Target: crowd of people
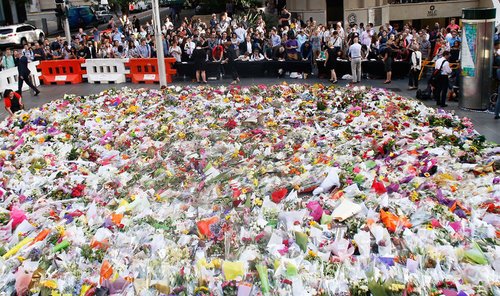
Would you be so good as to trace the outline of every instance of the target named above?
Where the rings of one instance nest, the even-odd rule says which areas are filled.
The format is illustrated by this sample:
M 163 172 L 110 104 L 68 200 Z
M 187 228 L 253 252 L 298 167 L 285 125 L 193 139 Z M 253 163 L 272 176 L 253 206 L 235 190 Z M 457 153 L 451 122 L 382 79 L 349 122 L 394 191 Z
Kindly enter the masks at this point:
M 388 23 L 377 28 L 372 24 L 352 24 L 345 26 L 340 22 L 327 25 L 319 24 L 313 19 L 292 18 L 292 14 L 285 7 L 278 16 L 279 20 L 276 24 L 266 24 L 261 14 L 253 24 L 249 23 L 245 16 L 237 20 L 226 12 L 218 16 L 214 13 L 207 24 L 199 18 L 176 19 L 176 24 L 168 17 L 163 21 L 161 38 L 165 57 L 174 57 L 177 62 L 194 62 L 197 82 L 206 82 L 205 66 L 208 61 L 232 64 L 236 60 L 252 62 L 269 60 L 310 62 L 313 70 L 317 72 L 319 67 L 326 68 L 330 81 L 334 83 L 338 80 L 335 69 L 338 60 L 351 60 L 352 83 L 358 83 L 367 74 L 361 73 L 361 64 L 363 60 L 382 60 L 386 76 L 385 83 L 392 83 L 392 66 L 394 62 L 403 61 L 410 64 L 409 81 L 409 89 L 418 89 L 419 76 L 423 61 L 428 60 L 439 61 L 435 64 L 440 67 L 444 56 L 448 63 L 439 70 L 444 75 L 454 77 L 453 83 L 447 80 L 448 87 L 444 89 L 443 78 L 439 87 L 436 85 L 428 87 L 445 94 L 447 88 L 458 83 L 459 70 L 451 70 L 448 64 L 459 63 L 461 46 L 460 27 L 453 18 L 447 27 L 435 22 L 433 27 L 416 28 L 408 24 L 401 26 L 393 26 Z M 107 30 L 91 29 L 88 35 L 81 28 L 69 42 L 58 36 L 52 43 L 47 39 L 40 43 L 28 44 L 19 52 L 30 61 L 43 60 L 109 58 L 154 58 L 157 52 L 152 21 L 142 25 L 136 16 L 131 19 L 124 17 L 116 23 L 111 19 Z M 15 65 L 14 53 L 8 49 L 0 58 L 0 68 L 9 68 Z M 234 79 L 232 83 L 237 83 L 239 79 L 234 67 L 229 67 Z M 278 69 L 276 75 L 283 75 L 282 69 Z M 446 105 L 440 101 L 440 105 Z
M 418 62 L 422 60 L 439 59 L 445 51 L 450 51 L 450 62 L 457 62 L 460 55 L 460 46 L 459 27 L 453 19 L 448 27 L 443 27 L 437 22 L 433 28 L 428 27 L 419 29 L 406 25 L 398 29 L 388 24 L 376 28 L 371 24 L 354 24 L 344 27 L 341 22 L 329 26 L 318 24 L 311 18 L 305 21 L 300 16 L 292 19 L 291 14 L 284 8 L 275 27 L 267 25 L 261 15 L 251 27 L 245 16 L 237 21 L 224 12 L 220 17 L 214 14 L 208 23 L 202 22 L 200 18 L 183 19 L 176 28 L 168 16 L 162 26 L 162 39 L 164 55 L 175 58 L 177 62 L 194 61 L 193 53 L 198 45 L 207 52 L 206 61 L 221 61 L 225 50 L 224 43 L 230 43 L 237 60 L 247 61 L 278 60 L 308 61 L 315 65 L 319 59 L 331 70 L 335 69 L 335 60 L 340 59 L 352 59 L 353 82 L 358 83 L 361 77 L 360 61 L 366 59 L 383 59 L 387 73 L 387 84 L 391 81 L 391 62 L 398 61 Z M 132 19 L 124 18 L 118 23 L 111 21 L 106 31 L 93 28 L 88 35 L 81 28 L 69 42 L 60 37 L 51 42 L 47 39 L 42 42 L 26 45 L 20 52 L 30 61 L 44 60 L 108 58 L 149 58 L 156 57 L 156 47 L 152 22 L 142 25 L 135 15 Z M 8 49 L 0 58 L 0 69 L 14 67 L 14 53 Z M 337 78 L 333 70 L 330 81 L 336 82 Z M 416 50 L 420 52 L 416 61 L 412 56 Z M 419 69 L 420 65 L 412 65 L 412 69 Z M 416 80 L 411 87 L 416 87 Z

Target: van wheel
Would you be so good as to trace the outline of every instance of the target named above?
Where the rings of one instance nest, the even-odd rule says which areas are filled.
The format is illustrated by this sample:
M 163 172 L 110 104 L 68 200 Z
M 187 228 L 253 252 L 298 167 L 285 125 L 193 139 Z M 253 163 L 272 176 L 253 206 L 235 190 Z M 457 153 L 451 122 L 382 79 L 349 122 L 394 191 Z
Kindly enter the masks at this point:
M 39 37 L 39 41 L 41 42 L 45 41 L 43 40 L 44 38 L 44 34 L 40 34 Z

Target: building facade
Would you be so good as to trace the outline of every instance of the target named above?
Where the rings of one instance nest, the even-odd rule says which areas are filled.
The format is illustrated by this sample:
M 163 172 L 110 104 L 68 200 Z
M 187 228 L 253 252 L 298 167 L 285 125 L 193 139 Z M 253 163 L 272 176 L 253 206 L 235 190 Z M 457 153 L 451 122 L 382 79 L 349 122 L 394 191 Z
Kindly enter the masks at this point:
M 410 23 L 418 27 L 428 25 L 433 25 L 436 21 L 446 25 L 451 17 L 460 18 L 463 8 L 494 7 L 493 0 L 461 0 L 435 1 L 431 2 L 415 0 L 287 0 L 287 7 L 293 14 L 301 14 L 304 19 L 311 17 L 319 24 L 335 23 L 342 20 L 344 24 L 355 23 L 372 23 L 376 26 L 382 25 L 386 23 L 396 24 Z
M 26 21 L 27 17 L 26 10 L 26 2 L 22 1 L 8 0 L 0 0 L 0 25 L 9 25 L 21 23 Z
M 55 9 L 56 8 L 55 1 L 53 0 L 28 0 L 32 3 L 31 7 L 35 9 L 30 11 L 32 12 L 36 12 L 51 11 Z M 69 2 L 71 5 L 76 6 L 83 6 L 87 5 L 87 6 L 91 4 L 91 0 L 70 0 L 66 2 Z

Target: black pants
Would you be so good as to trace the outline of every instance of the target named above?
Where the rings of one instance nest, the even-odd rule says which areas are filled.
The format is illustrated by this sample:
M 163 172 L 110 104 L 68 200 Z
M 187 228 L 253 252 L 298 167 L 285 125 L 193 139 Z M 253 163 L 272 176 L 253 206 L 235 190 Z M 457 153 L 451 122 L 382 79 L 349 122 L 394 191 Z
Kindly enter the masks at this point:
M 36 92 L 39 92 L 39 90 L 34 86 L 30 80 L 30 79 L 29 75 L 24 75 L 26 76 L 19 76 L 18 81 L 18 94 L 22 95 L 22 91 L 23 83 L 25 83 L 32 89 Z M 20 78 L 22 77 L 22 79 Z
M 236 80 L 240 77 L 239 76 L 237 72 L 236 67 L 234 63 L 235 62 L 228 62 L 227 67 L 227 71 L 232 75 L 232 79 L 235 80 Z
M 416 70 L 410 69 L 409 76 L 409 86 L 412 87 L 418 87 L 418 82 L 419 72 L 420 74 L 419 70 Z
M 439 75 L 437 78 L 437 83 L 436 87 L 434 91 L 434 97 L 438 105 L 445 105 L 446 103 L 447 94 L 448 86 L 448 76 L 444 75 Z

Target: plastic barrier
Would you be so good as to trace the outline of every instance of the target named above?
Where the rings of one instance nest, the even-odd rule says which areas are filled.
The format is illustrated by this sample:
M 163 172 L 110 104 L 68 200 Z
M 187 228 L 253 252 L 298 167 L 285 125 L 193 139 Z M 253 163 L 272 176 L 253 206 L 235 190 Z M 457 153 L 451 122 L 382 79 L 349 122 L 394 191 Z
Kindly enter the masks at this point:
M 126 82 L 126 74 L 130 74 L 130 71 L 125 69 L 125 63 L 129 63 L 129 59 L 87 59 L 82 66 L 86 68 L 87 74 L 82 76 L 87 79 L 89 83 L 122 83 Z
M 0 90 L 11 89 L 17 91 L 18 89 L 18 67 L 7 69 L 0 72 Z M 28 67 L 31 71 L 30 75 L 32 83 L 36 86 L 40 85 L 39 75 L 36 68 L 40 61 L 36 61 L 28 64 Z M 23 84 L 23 91 L 30 89 L 27 84 Z
M 80 66 L 86 61 L 83 59 L 70 59 L 68 60 L 61 60 L 41 61 L 37 68 L 41 71 L 41 75 L 40 80 L 45 84 L 64 84 L 69 83 L 74 84 L 82 82 L 82 75 L 86 73 Z
M 150 58 L 146 59 L 142 58 L 137 59 L 129 59 L 128 65 L 130 68 L 130 74 L 127 76 L 131 78 L 132 83 L 152 83 L 159 82 L 159 77 L 158 73 L 157 60 L 156 58 Z M 165 65 L 167 80 L 168 84 L 172 82 L 172 77 L 170 77 L 178 72 L 170 67 L 177 61 L 173 58 L 165 58 Z
M 421 66 L 422 66 L 420 72 L 418 80 L 420 80 L 423 74 L 425 67 L 426 67 L 434 69 L 435 67 L 435 61 L 422 61 Z M 450 68 L 453 69 L 457 69 L 460 65 L 460 63 L 450 63 Z

